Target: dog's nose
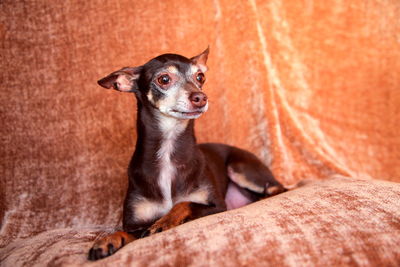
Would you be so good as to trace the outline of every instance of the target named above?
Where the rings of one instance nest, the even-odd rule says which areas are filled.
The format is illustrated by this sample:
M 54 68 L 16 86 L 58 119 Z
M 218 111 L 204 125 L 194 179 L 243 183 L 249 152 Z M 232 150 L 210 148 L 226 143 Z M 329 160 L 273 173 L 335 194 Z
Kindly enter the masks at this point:
M 207 98 L 206 94 L 205 94 L 201 92 L 195 92 L 191 94 L 189 98 L 193 105 L 194 106 L 200 108 L 204 107 L 207 103 Z

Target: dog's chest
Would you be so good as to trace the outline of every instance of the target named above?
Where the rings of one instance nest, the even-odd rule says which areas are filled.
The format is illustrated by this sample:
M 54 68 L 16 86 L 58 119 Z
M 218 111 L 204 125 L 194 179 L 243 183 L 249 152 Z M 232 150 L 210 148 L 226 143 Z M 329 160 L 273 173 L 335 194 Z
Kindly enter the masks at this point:
M 177 121 L 178 120 L 162 117 L 164 118 L 159 118 L 159 124 L 162 135 L 162 141 L 160 147 L 157 152 L 157 161 L 159 172 L 157 179 L 157 184 L 163 198 L 157 201 L 144 198 L 137 199 L 134 203 L 134 209 L 135 219 L 139 221 L 151 221 L 165 215 L 175 204 L 186 201 L 203 204 L 207 204 L 209 195 L 207 186 L 201 186 L 194 189 L 189 189 L 182 192 L 177 192 L 172 196 L 172 186 L 174 181 L 179 175 L 177 168 L 173 159 L 173 155 L 175 152 L 177 139 L 187 126 L 187 122 Z
M 174 197 L 170 200 L 166 199 L 156 201 L 145 198 L 139 198 L 133 202 L 133 206 L 135 217 L 136 222 L 151 222 L 159 218 L 168 213 L 175 204 L 183 202 L 192 202 L 202 204 L 208 204 L 209 192 L 207 187 L 201 187 L 188 193 L 181 194 Z

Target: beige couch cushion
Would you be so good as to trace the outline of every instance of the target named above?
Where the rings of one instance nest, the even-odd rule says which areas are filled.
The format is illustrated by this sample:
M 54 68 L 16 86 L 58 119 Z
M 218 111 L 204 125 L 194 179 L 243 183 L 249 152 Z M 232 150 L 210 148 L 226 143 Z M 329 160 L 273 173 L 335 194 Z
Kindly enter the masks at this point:
M 190 222 L 171 230 L 131 243 L 109 258 L 94 263 L 86 261 L 86 255 L 95 237 L 102 233 L 97 229 L 63 229 L 44 232 L 32 238 L 15 241 L 0 251 L 1 261 L 7 266 L 36 265 L 79 265 L 124 266 L 128 264 L 132 266 L 266 266 L 360 265 L 393 266 L 400 262 L 400 251 L 397 247 L 400 243 L 400 184 L 390 182 L 339 177 L 319 181 L 314 181 L 288 192 L 250 205 L 243 208 L 206 217 Z

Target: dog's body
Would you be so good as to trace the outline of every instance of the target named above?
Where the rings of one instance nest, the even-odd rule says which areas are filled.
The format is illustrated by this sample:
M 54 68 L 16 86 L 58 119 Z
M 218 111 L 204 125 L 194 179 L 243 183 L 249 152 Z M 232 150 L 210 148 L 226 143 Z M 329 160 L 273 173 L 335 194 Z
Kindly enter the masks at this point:
M 89 259 L 95 260 L 112 254 L 126 243 L 147 235 L 159 232 L 200 217 L 239 207 L 263 198 L 285 191 L 284 187 L 275 179 L 267 167 L 251 153 L 234 147 L 221 144 L 203 144 L 197 145 L 194 133 L 194 120 L 207 110 L 208 106 L 207 96 L 201 91 L 205 80 L 204 73 L 207 69 L 206 64 L 208 49 L 201 54 L 190 59 L 174 54 L 167 54 L 157 57 L 140 67 L 121 69 L 100 80 L 99 84 L 104 87 L 129 92 L 134 92 L 137 98 L 138 111 L 137 116 L 137 139 L 136 148 L 128 169 L 129 185 L 124 204 L 123 221 L 124 232 L 117 232 L 97 241 L 89 253 Z

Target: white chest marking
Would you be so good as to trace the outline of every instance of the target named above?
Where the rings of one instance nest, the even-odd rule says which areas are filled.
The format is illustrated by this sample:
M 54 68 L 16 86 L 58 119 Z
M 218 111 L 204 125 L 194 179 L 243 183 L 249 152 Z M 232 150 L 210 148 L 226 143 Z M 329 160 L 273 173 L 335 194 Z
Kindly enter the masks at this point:
M 171 188 L 172 182 L 176 175 L 176 167 L 173 163 L 171 159 L 173 152 L 174 154 L 176 140 L 182 132 L 186 129 L 189 120 L 181 120 L 170 117 L 159 115 L 158 119 L 159 121 L 159 126 L 162 133 L 162 140 L 160 149 L 157 152 L 157 157 L 159 160 L 160 171 L 158 179 L 158 183 L 164 198 L 164 202 L 163 203 L 168 209 L 172 208 L 173 204 L 171 192 Z
M 204 186 L 197 190 L 189 193 L 185 195 L 183 195 L 179 197 L 175 200 L 175 205 L 176 203 L 185 202 L 192 202 L 206 205 L 207 204 L 209 203 L 209 192 L 208 187 Z
M 207 187 L 203 187 L 197 190 L 181 196 L 177 198 L 167 202 L 165 198 L 163 202 L 149 200 L 144 198 L 140 198 L 135 201 L 133 205 L 135 215 L 135 219 L 140 222 L 149 222 L 159 218 L 168 213 L 172 207 L 174 205 L 181 202 L 193 202 L 201 204 L 208 204 L 209 192 Z
M 134 208 L 135 218 L 137 221 L 144 222 L 152 221 L 156 218 L 158 218 L 162 216 L 167 213 L 170 209 L 165 205 L 156 201 L 153 201 L 145 199 L 140 199 L 142 200 L 137 200 L 134 204 Z

